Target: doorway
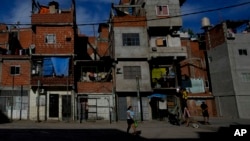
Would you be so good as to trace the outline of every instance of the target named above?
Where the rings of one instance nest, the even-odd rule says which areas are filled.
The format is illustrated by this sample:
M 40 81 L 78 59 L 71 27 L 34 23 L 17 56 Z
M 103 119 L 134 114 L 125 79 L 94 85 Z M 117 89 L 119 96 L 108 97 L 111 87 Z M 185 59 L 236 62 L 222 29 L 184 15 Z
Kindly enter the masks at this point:
M 63 95 L 62 98 L 62 120 L 70 120 L 71 116 L 71 96 L 69 95 Z
M 57 94 L 50 94 L 49 97 L 49 117 L 53 117 L 54 118 L 59 116 L 59 95 Z

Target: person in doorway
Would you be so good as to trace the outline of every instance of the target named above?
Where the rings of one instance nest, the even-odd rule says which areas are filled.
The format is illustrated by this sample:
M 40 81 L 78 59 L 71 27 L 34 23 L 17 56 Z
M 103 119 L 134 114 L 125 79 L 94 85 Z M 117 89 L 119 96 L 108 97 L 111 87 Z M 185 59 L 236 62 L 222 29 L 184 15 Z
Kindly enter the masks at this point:
M 135 124 L 134 117 L 134 113 L 132 109 L 132 106 L 129 106 L 127 109 L 127 126 L 128 124 L 127 128 L 127 132 L 128 134 L 130 129 L 132 126 L 132 128 L 134 132 L 132 133 L 135 134 L 136 132 L 136 128 L 134 122 Z
M 188 108 L 186 104 L 184 107 L 183 117 L 185 120 L 187 128 L 189 126 L 190 118 L 191 116 Z
M 209 118 L 208 107 L 206 103 L 204 102 L 202 102 L 201 106 L 200 106 L 202 110 L 202 114 L 204 119 L 204 124 L 209 124 Z

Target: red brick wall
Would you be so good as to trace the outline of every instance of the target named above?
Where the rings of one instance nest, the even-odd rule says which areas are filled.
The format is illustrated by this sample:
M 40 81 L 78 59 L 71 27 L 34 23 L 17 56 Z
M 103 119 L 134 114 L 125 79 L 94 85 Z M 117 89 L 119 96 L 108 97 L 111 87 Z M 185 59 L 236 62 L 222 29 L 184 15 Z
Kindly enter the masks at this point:
M 0 24 L 0 31 L 4 31 L 4 32 L 0 34 L 0 48 L 2 48 L 6 49 L 7 45 L 6 47 L 6 43 L 7 43 L 9 39 L 9 35 L 7 31 L 7 26 L 5 25 Z
M 36 46 L 35 53 L 38 54 L 73 54 L 74 50 L 74 32 L 71 26 L 51 27 L 45 26 L 40 26 L 36 28 L 35 41 Z M 45 38 L 47 34 L 55 34 L 56 36 L 56 43 L 54 44 L 49 44 L 45 43 Z M 66 41 L 67 36 L 71 38 L 71 41 Z
M 109 34 L 109 28 L 105 26 L 106 27 L 102 26 L 101 28 L 101 32 L 98 34 L 100 34 L 100 38 L 107 38 L 108 40 Z
M 19 65 L 20 67 L 20 75 L 15 75 L 14 78 L 14 84 L 15 86 L 28 85 L 30 84 L 30 73 L 31 69 L 29 60 L 19 60 L 15 59 L 17 60 L 5 60 L 2 65 L 2 74 L 1 85 L 4 86 L 12 86 L 13 82 L 13 77 L 10 73 L 10 66 L 13 65 Z
M 77 82 L 77 85 L 78 93 L 111 93 L 112 91 L 112 82 Z
M 108 41 L 109 35 L 109 28 L 106 26 L 102 26 L 101 28 L 100 37 L 101 41 L 98 42 L 98 51 L 97 49 L 98 53 L 102 56 L 106 56 L 109 55 L 108 47 L 109 45 Z
M 28 49 L 32 43 L 32 30 L 30 29 L 20 29 L 19 34 L 19 40 L 21 45 L 23 49 Z
M 199 50 L 199 46 L 198 42 L 196 42 L 185 40 L 181 40 L 182 46 L 186 46 L 187 48 L 188 57 L 189 61 L 185 60 L 180 63 L 182 67 L 181 69 L 182 75 L 187 74 L 185 75 L 189 76 L 191 75 L 190 68 L 194 68 L 195 69 L 194 74 L 196 76 L 191 76 L 196 78 L 199 77 L 203 77 L 207 78 L 207 72 L 203 69 L 206 69 L 205 64 L 204 52 L 201 50 Z M 189 64 L 187 63 L 197 66 L 198 67 L 191 66 L 186 64 Z M 192 59 L 190 58 L 198 58 L 202 60 Z M 201 68 L 198 68 L 199 67 Z
M 209 32 L 210 37 L 209 35 L 210 41 L 210 46 L 211 48 L 215 48 L 215 47 L 220 45 L 224 43 L 225 43 L 225 37 L 223 27 L 221 23 L 220 25 L 218 25 L 207 32 L 208 34 Z M 209 49 L 208 35 L 207 33 L 206 36 L 206 43 L 208 46 Z
M 73 13 L 74 12 L 70 11 L 67 13 L 61 13 L 49 14 L 51 13 L 47 14 L 32 14 L 31 19 L 32 24 L 40 24 L 51 23 L 53 24 L 58 23 L 64 23 L 66 24 L 71 23 L 72 25 L 73 21 Z
M 115 27 L 135 27 L 144 26 L 142 27 L 146 26 L 146 17 L 142 16 L 143 17 L 138 17 L 127 15 L 128 16 L 119 17 L 115 17 L 113 21 L 114 22 L 113 25 Z

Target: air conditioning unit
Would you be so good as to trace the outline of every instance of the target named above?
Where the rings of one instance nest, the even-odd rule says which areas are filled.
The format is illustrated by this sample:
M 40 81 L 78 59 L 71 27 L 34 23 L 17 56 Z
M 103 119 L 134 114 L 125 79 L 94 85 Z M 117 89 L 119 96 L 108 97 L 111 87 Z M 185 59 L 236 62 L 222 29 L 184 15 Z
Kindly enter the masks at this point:
M 152 47 L 152 51 L 157 51 L 157 48 L 156 47 Z

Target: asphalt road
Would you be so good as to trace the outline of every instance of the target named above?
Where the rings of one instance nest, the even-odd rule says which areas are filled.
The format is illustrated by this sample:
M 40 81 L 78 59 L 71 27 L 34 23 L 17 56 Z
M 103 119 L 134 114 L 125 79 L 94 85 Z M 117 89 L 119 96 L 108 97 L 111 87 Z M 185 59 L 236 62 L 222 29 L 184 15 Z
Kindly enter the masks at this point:
M 81 123 L 77 122 L 48 122 L 20 121 L 16 121 L 9 123 L 4 123 L 0 124 L 0 141 L 79 141 L 113 141 L 111 140 L 120 141 L 130 141 L 134 140 L 136 141 L 143 140 L 147 141 L 148 140 L 200 140 L 215 139 L 228 138 L 240 140 L 247 139 L 249 140 L 250 128 L 246 127 L 249 132 L 248 136 L 240 137 L 234 137 L 233 134 L 235 130 L 234 128 L 230 128 L 229 120 L 226 125 L 225 119 L 223 126 L 218 120 L 210 125 L 206 125 L 200 124 L 199 128 L 194 128 L 191 126 L 187 127 L 184 125 L 177 126 L 171 124 L 166 121 L 146 121 L 139 123 L 138 130 L 141 130 L 142 132 L 140 136 L 136 136 L 131 134 L 126 134 L 126 128 L 127 126 L 125 121 L 121 121 L 110 124 L 108 121 L 86 122 Z M 218 122 L 218 126 L 216 125 Z

